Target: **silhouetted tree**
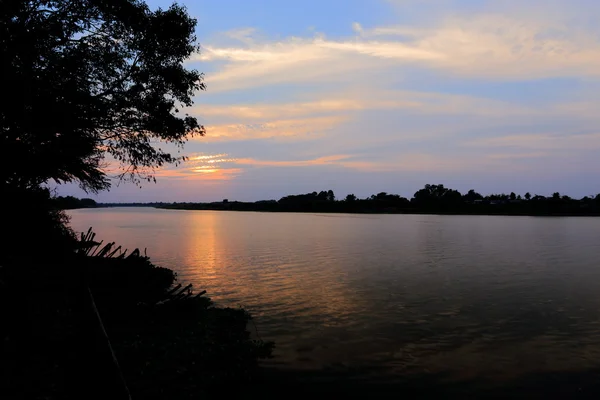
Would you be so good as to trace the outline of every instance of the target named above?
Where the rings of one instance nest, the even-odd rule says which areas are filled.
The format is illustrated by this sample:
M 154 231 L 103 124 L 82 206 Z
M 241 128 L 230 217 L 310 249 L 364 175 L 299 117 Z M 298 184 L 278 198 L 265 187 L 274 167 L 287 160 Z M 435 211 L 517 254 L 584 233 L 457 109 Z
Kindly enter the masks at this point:
M 233 202 L 232 207 L 228 208 L 243 211 L 301 211 L 324 212 L 351 212 L 355 213 L 366 212 L 403 213 L 428 212 L 477 214 L 538 215 L 600 215 L 600 195 L 593 197 L 586 196 L 580 200 L 574 200 L 567 196 L 563 196 L 557 200 L 538 195 L 533 197 L 527 192 L 530 202 L 512 201 L 511 199 L 521 200 L 522 196 L 514 194 L 490 194 L 484 198 L 474 190 L 469 190 L 468 194 L 462 195 L 457 191 L 447 188 L 442 185 L 427 185 L 422 189 L 416 192 L 414 197 L 411 201 L 396 194 L 381 192 L 372 195 L 363 200 L 357 199 L 355 195 L 349 193 L 343 201 L 329 201 L 323 199 L 327 192 L 314 192 L 305 194 L 285 196 L 279 202 L 273 201 L 261 201 L 254 203 Z M 188 204 L 184 203 L 157 205 L 160 207 L 182 209 L 209 209 L 214 210 L 225 209 L 221 202 Z M 485 200 L 475 205 L 475 200 Z
M 335 201 L 335 195 L 333 191 L 332 190 L 328 190 L 327 195 L 327 200 L 330 201 Z
M 475 191 L 476 190 L 472 189 L 468 191 L 468 193 L 463 196 L 465 201 L 473 203 L 471 202 L 473 202 L 477 200 L 482 200 L 483 198 L 483 196 Z
M 424 188 L 415 193 L 413 199 L 416 204 L 427 207 L 446 207 L 461 204 L 463 199 L 461 193 L 455 190 L 445 188 L 444 185 L 431 185 L 427 184 Z
M 561 197 L 559 192 L 555 192 L 554 194 L 553 192 L 552 199 L 555 200 L 559 200 L 560 198 Z
M 55 204 L 56 208 L 65 210 L 69 209 L 86 208 L 92 208 L 97 206 L 97 202 L 92 199 L 87 198 L 79 199 L 72 196 L 68 196 L 64 197 L 60 196 L 53 199 L 53 203 Z
M 528 191 L 524 196 L 526 200 L 530 200 L 532 196 L 531 195 Z
M 414 194 L 413 199 L 418 203 L 425 204 L 430 203 L 434 200 L 440 197 L 446 190 L 443 185 L 434 185 L 426 184 L 423 189 L 421 189 Z
M 511 192 L 510 195 L 510 200 L 513 201 L 517 199 L 517 197 L 515 193 L 513 192 Z
M 121 178 L 154 180 L 152 170 L 166 163 L 177 163 L 183 159 L 155 146 L 156 141 L 182 146 L 190 134 L 203 134 L 204 130 L 192 116 L 178 114 L 180 106 L 191 106 L 193 93 L 204 88 L 202 73 L 184 68 L 183 62 L 197 50 L 194 33 L 196 23 L 181 6 L 173 5 L 165 10 L 151 11 L 145 3 L 138 0 L 105 1 L 99 0 L 23 0 L 19 1 L 3 1 L 0 10 L 0 80 L 2 88 L 15 88 L 0 110 L 0 184 L 15 187 L 34 187 L 50 180 L 61 182 L 77 181 L 86 190 L 97 191 L 109 187 L 109 182 L 102 169 L 106 153 L 123 167 Z

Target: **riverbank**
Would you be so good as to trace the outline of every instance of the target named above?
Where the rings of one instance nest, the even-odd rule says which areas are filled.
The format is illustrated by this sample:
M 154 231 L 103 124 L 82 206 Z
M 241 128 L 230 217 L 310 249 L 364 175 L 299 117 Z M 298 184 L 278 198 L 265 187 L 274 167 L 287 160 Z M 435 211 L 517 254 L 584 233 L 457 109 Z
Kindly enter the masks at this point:
M 258 360 L 270 357 L 273 344 L 252 338 L 249 329 L 250 315 L 242 308 L 215 307 L 204 291 L 197 292 L 189 285 L 178 283 L 172 270 L 155 266 L 137 250 L 129 253 L 111 243 L 104 245 L 94 241 L 94 236 L 89 230 L 77 245 L 79 249 L 68 257 L 54 258 L 49 255 L 43 263 L 3 263 L 0 273 L 3 325 L 0 333 L 3 340 L 0 368 L 3 376 L 0 387 L 3 398 L 128 398 L 128 392 L 134 398 L 195 398 L 218 393 L 240 393 L 252 383 L 258 368 Z
M 284 394 L 294 393 L 296 397 L 313 397 L 318 398 L 327 397 L 361 399 L 419 398 L 470 399 L 504 399 L 509 398 L 546 399 L 595 399 L 600 397 L 600 369 L 571 371 L 541 371 L 537 373 L 528 374 L 512 379 L 503 379 L 487 380 L 474 377 L 455 377 L 443 374 L 432 374 L 425 371 L 415 373 L 410 377 L 393 376 L 385 373 L 367 380 L 361 377 L 360 371 L 324 370 L 320 371 L 282 370 L 266 368 L 261 371 L 260 380 L 247 391 L 247 398 L 276 399 Z
M 361 199 L 352 194 L 347 195 L 343 200 L 337 199 L 332 190 L 285 196 L 277 200 L 264 200 L 249 202 L 224 200 L 215 202 L 158 202 L 136 203 L 100 203 L 95 205 L 101 207 L 153 207 L 167 209 L 192 210 L 275 212 L 349 213 L 356 214 L 421 214 L 466 215 L 565 216 L 600 216 L 600 195 L 593 197 L 586 196 L 578 200 L 556 192 L 550 197 L 527 193 L 523 196 L 514 193 L 506 194 L 493 194 L 484 196 L 470 189 L 466 195 L 442 185 L 426 185 L 423 189 L 416 192 L 410 200 L 399 195 L 383 192 Z M 70 199 L 69 204 L 76 204 L 76 200 Z M 81 207 L 88 203 L 80 202 Z
M 428 207 L 408 207 L 404 208 L 392 207 L 384 207 L 373 205 L 364 208 L 339 202 L 341 204 L 313 204 L 293 206 L 276 203 L 264 204 L 260 202 L 255 203 L 235 202 L 216 202 L 214 203 L 168 203 L 147 205 L 147 206 L 161 209 L 184 210 L 227 211 L 252 212 L 317 213 L 362 214 L 402 214 L 467 215 L 529 216 L 554 216 L 558 217 L 579 216 L 600 216 L 600 210 L 592 209 L 586 207 L 566 209 L 558 207 L 540 207 L 526 206 L 519 204 L 467 204 L 455 209 Z M 118 205 L 110 205 L 113 207 Z

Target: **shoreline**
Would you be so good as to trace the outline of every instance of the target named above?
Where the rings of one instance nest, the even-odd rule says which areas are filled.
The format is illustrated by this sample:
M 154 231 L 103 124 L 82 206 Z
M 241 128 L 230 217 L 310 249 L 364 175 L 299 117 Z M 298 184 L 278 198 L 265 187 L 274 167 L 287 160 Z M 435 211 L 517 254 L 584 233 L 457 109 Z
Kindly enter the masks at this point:
M 600 217 L 600 212 L 590 213 L 530 213 L 508 212 L 499 211 L 495 212 L 491 211 L 481 211 L 463 212 L 423 210 L 423 211 L 416 210 L 388 211 L 367 210 L 359 211 L 329 210 L 277 210 L 221 208 L 181 207 L 157 206 L 110 206 L 106 207 L 98 207 L 96 208 L 135 207 L 142 207 L 169 210 L 192 211 L 223 211 L 246 212 L 283 213 L 306 214 L 337 214 L 360 215 L 432 215 L 455 216 L 510 216 L 533 217 Z
M 510 212 L 511 211 L 496 210 L 446 211 L 424 210 L 358 210 L 354 211 L 348 210 L 331 210 L 315 209 L 311 210 L 275 209 L 248 208 L 244 209 L 234 208 L 224 208 L 205 206 L 192 205 L 187 207 L 178 205 L 130 204 L 127 203 L 123 204 L 113 204 L 107 205 L 99 204 L 94 207 L 82 207 L 63 209 L 66 211 L 88 209 L 133 208 L 152 208 L 166 210 L 191 211 L 219 211 L 275 213 L 314 214 L 337 214 L 360 215 L 431 215 L 454 216 L 504 216 L 527 217 L 600 217 L 600 212 L 578 213 L 571 212 L 545 213 Z

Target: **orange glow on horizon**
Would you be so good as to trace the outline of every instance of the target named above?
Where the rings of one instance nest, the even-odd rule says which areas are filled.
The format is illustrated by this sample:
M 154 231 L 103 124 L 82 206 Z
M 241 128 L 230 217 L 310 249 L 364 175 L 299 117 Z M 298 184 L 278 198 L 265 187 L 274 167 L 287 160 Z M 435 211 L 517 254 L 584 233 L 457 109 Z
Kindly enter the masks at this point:
M 193 172 L 202 173 L 215 173 L 222 170 L 214 168 L 210 169 L 196 168 L 192 170 Z

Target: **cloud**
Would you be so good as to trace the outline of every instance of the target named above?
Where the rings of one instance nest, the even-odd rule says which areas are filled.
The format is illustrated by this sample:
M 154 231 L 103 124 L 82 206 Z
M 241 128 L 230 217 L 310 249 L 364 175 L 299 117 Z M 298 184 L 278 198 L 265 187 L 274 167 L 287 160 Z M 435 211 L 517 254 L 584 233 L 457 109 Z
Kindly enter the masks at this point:
M 188 168 L 182 166 L 178 169 L 159 170 L 156 175 L 157 179 L 163 178 L 208 181 L 228 181 L 234 179 L 244 171 L 238 168 L 227 168 L 229 169 L 218 168 L 207 170 L 203 170 L 199 171 L 194 169 Z
M 254 43 L 253 36 L 257 34 L 257 29 L 250 27 L 245 28 L 240 28 L 232 30 L 225 32 L 223 36 L 243 43 L 249 45 Z
M 319 137 L 329 130 L 338 125 L 347 119 L 342 116 L 325 116 L 321 117 L 311 117 L 260 122 L 252 121 L 252 118 L 238 119 L 238 123 L 223 124 L 217 125 L 206 125 L 206 136 L 191 139 L 199 143 L 204 143 L 230 141 L 263 140 L 268 139 L 292 141 L 313 139 Z
M 194 108 L 193 112 L 207 119 L 228 118 L 228 119 L 269 121 L 271 120 L 314 116 L 321 115 L 377 109 L 390 109 L 413 108 L 424 105 L 419 97 L 425 97 L 427 94 L 414 94 L 406 92 L 386 93 L 382 91 L 375 94 L 361 94 L 357 93 L 333 94 L 322 94 L 320 99 L 315 99 L 310 101 L 298 102 L 261 104 L 261 103 L 235 105 L 201 105 Z
M 413 114 L 445 115 L 496 116 L 532 116 L 545 117 L 549 115 L 554 116 L 591 117 L 597 119 L 600 101 L 593 99 L 583 101 L 554 104 L 535 104 L 518 101 L 505 101 L 467 95 L 399 90 L 364 90 L 348 90 L 337 93 L 324 93 L 314 94 L 315 98 L 309 101 L 219 105 L 215 104 L 204 104 L 193 107 L 193 113 L 208 121 L 217 122 L 237 122 L 238 124 L 226 124 L 214 129 L 219 136 L 230 136 L 220 131 L 240 130 L 240 124 L 250 124 L 243 131 L 272 127 L 279 129 L 283 126 L 297 125 L 302 122 L 307 125 L 330 127 L 345 121 L 363 111 L 376 110 L 401 110 Z
M 197 180 L 210 180 L 214 181 L 225 180 L 230 180 L 243 173 L 245 168 L 250 167 L 272 167 L 276 168 L 295 167 L 328 166 L 336 166 L 346 168 L 361 170 L 378 170 L 379 166 L 375 162 L 361 161 L 355 160 L 356 156 L 344 154 L 330 155 L 310 159 L 298 160 L 267 160 L 252 158 L 232 158 L 227 154 L 191 154 L 185 163 L 177 167 L 173 166 L 169 166 L 158 170 L 156 176 L 160 178 L 164 177 Z
M 241 165 L 247 165 L 265 167 L 265 166 L 272 167 L 298 167 L 324 165 L 343 165 L 346 163 L 343 161 L 353 157 L 349 155 L 331 155 L 313 159 L 303 160 L 294 160 L 290 161 L 278 160 L 258 160 L 250 158 L 237 159 L 234 163 Z
M 568 135 L 564 134 L 541 133 L 539 134 L 520 134 L 518 135 L 512 134 L 496 137 L 475 139 L 464 144 L 468 146 L 495 148 L 506 148 L 546 150 L 554 150 L 562 152 L 569 150 L 592 150 L 600 148 L 600 133 L 574 134 Z
M 398 35 L 410 35 L 412 45 L 420 50 L 441 55 L 429 66 L 462 75 L 498 79 L 537 79 L 545 77 L 582 76 L 599 76 L 598 66 L 600 62 L 600 43 L 596 33 L 586 31 L 574 26 L 569 27 L 559 24 L 539 22 L 513 15 L 509 16 L 489 14 L 484 14 L 473 17 L 452 17 L 445 20 L 440 27 L 408 30 L 401 26 L 395 28 Z M 383 34 L 394 34 L 394 28 L 381 29 L 365 32 L 365 36 L 377 36 Z
M 508 153 L 492 154 L 488 155 L 489 158 L 494 159 L 506 160 L 509 159 L 530 159 L 548 157 L 552 156 L 554 154 L 547 152 L 528 152 L 526 153 Z
M 311 38 L 291 37 L 281 40 L 252 39 L 256 31 L 243 30 L 241 46 L 206 45 L 198 60 L 223 63 L 219 71 L 207 75 L 208 90 L 215 92 L 284 83 L 347 81 L 354 82 L 361 80 L 382 83 L 402 73 L 401 67 L 415 65 L 462 77 L 502 80 L 536 79 L 554 77 L 600 77 L 600 47 L 599 30 L 591 24 L 578 24 L 570 16 L 575 10 L 567 5 L 548 7 L 555 12 L 535 13 L 526 5 L 520 7 L 514 5 L 497 12 L 493 9 L 456 13 L 426 25 L 416 23 L 399 25 L 365 27 L 358 21 L 348 26 L 348 37 L 335 40 L 319 35 Z M 380 75 L 377 71 L 389 71 Z M 360 76 L 360 71 L 369 73 Z
M 364 31 L 360 23 L 356 22 L 355 21 L 352 25 L 352 30 L 356 33 L 360 35 L 362 35 Z
M 280 168 L 330 166 L 366 171 L 379 171 L 390 170 L 395 167 L 391 164 L 382 163 L 378 160 L 372 161 L 359 160 L 356 155 L 344 154 L 336 154 L 307 159 L 293 160 L 274 160 L 251 158 L 232 158 L 225 154 L 206 155 L 202 154 L 195 154 L 188 157 L 188 161 L 177 167 L 171 166 L 161 169 L 156 173 L 157 177 L 164 177 L 200 180 L 230 180 L 243 173 L 246 168 L 261 168 L 265 167 Z
M 279 168 L 294 167 L 333 166 L 363 172 L 374 172 L 378 173 L 387 172 L 410 172 L 437 171 L 441 170 L 448 171 L 461 171 L 468 170 L 476 165 L 501 165 L 492 158 L 481 156 L 467 158 L 421 152 L 410 152 L 396 155 L 390 159 L 377 156 L 374 160 L 365 160 L 357 155 L 344 154 L 325 156 L 312 159 L 300 160 L 262 160 L 250 158 L 235 159 L 235 165 L 258 167 L 275 167 Z
M 168 178 L 194 180 L 209 181 L 227 181 L 233 179 L 243 172 L 242 169 L 229 166 L 235 159 L 229 157 L 226 153 L 212 154 L 197 153 L 189 155 L 187 161 L 178 166 L 170 165 L 158 170 L 156 174 L 157 178 Z
M 243 47 L 223 47 L 205 46 L 198 61 L 220 61 L 225 63 L 216 73 L 207 73 L 206 77 L 208 90 L 213 93 L 231 90 L 245 89 L 267 85 L 289 83 L 299 83 L 347 80 L 351 78 L 355 79 L 361 71 L 374 72 L 383 68 L 394 66 L 398 58 L 403 58 L 407 61 L 432 58 L 438 56 L 398 43 L 375 43 L 340 41 L 329 41 L 319 37 L 309 39 L 293 38 L 280 42 L 270 42 Z

